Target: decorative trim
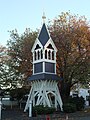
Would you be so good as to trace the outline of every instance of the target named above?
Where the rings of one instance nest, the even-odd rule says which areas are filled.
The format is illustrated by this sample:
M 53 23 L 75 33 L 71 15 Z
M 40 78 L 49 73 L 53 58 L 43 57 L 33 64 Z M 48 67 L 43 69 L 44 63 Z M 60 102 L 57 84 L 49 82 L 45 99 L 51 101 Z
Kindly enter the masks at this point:
M 38 45 L 42 48 L 40 49 L 43 49 L 43 47 L 41 43 L 38 39 L 38 37 L 35 41 L 31 51 L 33 53 L 37 44 L 40 44 Z
M 51 36 L 50 38 L 47 42 L 44 47 L 46 49 L 50 43 L 52 46 L 53 46 L 55 51 L 57 52 L 57 49 L 52 39 L 51 40 Z

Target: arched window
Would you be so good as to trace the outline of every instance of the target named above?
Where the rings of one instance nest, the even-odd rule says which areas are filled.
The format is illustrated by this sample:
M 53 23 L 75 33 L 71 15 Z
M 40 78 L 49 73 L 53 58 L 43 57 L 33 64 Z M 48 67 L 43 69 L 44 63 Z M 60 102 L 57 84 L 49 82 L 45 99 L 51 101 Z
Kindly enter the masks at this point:
M 54 49 L 50 43 L 47 48 L 54 50 Z
M 45 50 L 45 59 L 47 59 L 47 50 Z
M 39 61 L 40 58 L 40 52 L 38 50 L 37 54 L 38 56 L 37 57 Z
M 52 51 L 52 60 L 54 60 L 54 51 Z
M 41 48 L 37 43 L 35 50 L 36 50 Z
M 43 53 L 41 49 L 41 59 L 43 59 Z
M 49 49 L 48 55 L 48 59 L 51 59 L 51 51 Z
M 34 56 L 34 60 L 36 60 L 36 52 L 35 50 Z

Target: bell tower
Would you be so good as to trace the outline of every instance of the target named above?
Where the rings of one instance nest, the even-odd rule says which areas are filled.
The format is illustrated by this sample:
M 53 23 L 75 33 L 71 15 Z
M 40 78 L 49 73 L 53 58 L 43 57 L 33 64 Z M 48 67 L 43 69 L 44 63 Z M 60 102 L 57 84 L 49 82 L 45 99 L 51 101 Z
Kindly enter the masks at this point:
M 45 23 L 44 23 L 42 27 L 39 35 L 35 42 L 35 43 L 32 49 L 33 57 L 33 75 L 40 74 L 56 74 L 56 54 L 57 50 L 54 43 L 53 42 L 47 30 Z
M 59 105 L 62 111 L 62 101 L 59 90 L 57 85 L 60 80 L 60 76 L 59 78 L 56 74 L 56 55 L 57 49 L 51 37 L 50 38 L 50 34 L 45 24 L 45 16 L 43 16 L 43 24 L 39 34 L 36 39 L 31 51 L 32 51 L 33 57 L 33 74 L 28 79 L 31 83 L 32 86 L 29 94 L 27 102 L 25 108 L 24 112 L 25 111 L 28 109 L 29 105 L 29 101 L 32 101 L 33 106 L 38 105 L 42 105 L 52 107 L 58 108 L 56 107 Z

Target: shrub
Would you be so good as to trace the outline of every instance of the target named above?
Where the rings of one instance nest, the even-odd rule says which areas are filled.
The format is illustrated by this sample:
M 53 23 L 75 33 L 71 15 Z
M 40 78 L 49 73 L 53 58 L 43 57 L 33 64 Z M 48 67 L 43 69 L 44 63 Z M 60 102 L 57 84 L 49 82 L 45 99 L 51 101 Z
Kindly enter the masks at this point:
M 12 100 L 17 99 L 18 101 L 22 99 L 29 91 L 29 89 L 22 87 L 23 88 L 18 88 L 10 90 L 11 101 Z
M 63 106 L 63 108 L 64 112 L 69 113 L 75 112 L 76 110 L 76 105 L 72 103 L 65 103 Z
M 82 110 L 84 108 L 85 102 L 84 98 L 82 97 L 75 97 L 71 99 L 73 100 L 72 101 L 75 105 L 76 103 L 76 107 L 78 111 Z
M 70 97 L 69 97 L 65 103 L 66 104 L 67 103 L 76 105 L 76 110 L 79 111 L 83 109 L 85 104 L 85 101 L 83 97 L 72 97 L 74 98 Z
M 48 106 L 44 107 L 43 105 L 37 105 L 39 106 L 34 106 L 33 109 L 33 116 L 36 116 L 38 113 L 38 115 L 45 114 L 51 114 L 55 112 L 55 108 L 49 107 Z

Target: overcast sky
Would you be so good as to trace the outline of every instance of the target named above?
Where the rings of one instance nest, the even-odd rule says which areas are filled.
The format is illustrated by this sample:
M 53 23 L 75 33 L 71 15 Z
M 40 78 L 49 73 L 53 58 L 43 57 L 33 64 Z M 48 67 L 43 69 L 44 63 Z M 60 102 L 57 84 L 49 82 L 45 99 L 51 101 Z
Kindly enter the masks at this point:
M 21 35 L 25 30 L 25 28 L 31 28 L 32 30 L 36 30 L 37 27 L 39 29 L 41 27 L 43 11 L 44 11 L 47 19 L 46 21 L 47 23 L 48 19 L 52 20 L 56 17 L 62 12 L 66 12 L 70 10 L 71 13 L 74 14 L 79 14 L 80 16 L 85 15 L 88 20 L 90 20 L 90 0 L 0 0 L 0 44 L 5 45 L 10 37 L 9 38 L 10 34 L 9 35 L 8 30 L 14 30 L 16 28 Z

